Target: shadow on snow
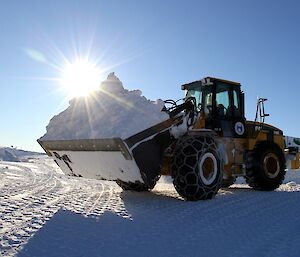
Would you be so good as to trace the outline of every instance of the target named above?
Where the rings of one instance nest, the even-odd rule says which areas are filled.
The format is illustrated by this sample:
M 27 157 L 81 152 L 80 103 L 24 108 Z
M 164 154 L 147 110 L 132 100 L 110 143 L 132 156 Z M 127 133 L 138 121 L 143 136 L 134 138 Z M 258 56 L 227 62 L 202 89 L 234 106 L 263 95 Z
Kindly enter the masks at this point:
M 299 239 L 300 223 L 298 216 L 300 209 L 300 194 L 281 191 L 267 192 L 258 192 L 246 188 L 221 190 L 215 199 L 207 201 L 187 202 L 180 200 L 171 194 L 165 195 L 155 193 L 143 193 L 121 192 L 120 196 L 131 218 L 123 218 L 111 212 L 106 212 L 100 216 L 91 217 L 65 210 L 59 210 L 29 241 L 17 256 L 156 256 L 297 256 L 300 249 Z

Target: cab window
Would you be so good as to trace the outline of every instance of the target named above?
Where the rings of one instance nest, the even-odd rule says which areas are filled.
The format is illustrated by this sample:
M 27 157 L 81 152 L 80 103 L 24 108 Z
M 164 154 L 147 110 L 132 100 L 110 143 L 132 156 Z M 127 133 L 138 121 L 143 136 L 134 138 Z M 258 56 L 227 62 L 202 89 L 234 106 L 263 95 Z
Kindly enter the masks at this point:
M 211 115 L 212 111 L 212 100 L 213 96 L 212 98 L 213 94 L 210 92 L 205 92 L 204 103 L 204 110 L 205 114 L 209 115 L 207 116 Z
M 229 91 L 229 87 L 226 85 L 219 85 L 218 89 L 216 93 L 216 105 L 217 111 L 219 116 L 226 116 L 229 109 L 230 102 Z
M 238 94 L 237 90 L 233 90 L 233 102 L 232 111 L 235 117 L 236 116 L 240 116 L 241 114 L 240 110 L 240 106 Z
M 188 99 L 190 97 L 194 97 L 196 101 L 197 108 L 199 108 L 200 109 L 202 97 L 202 93 L 201 91 L 197 89 L 192 89 L 194 90 L 188 90 L 186 95 L 186 99 Z

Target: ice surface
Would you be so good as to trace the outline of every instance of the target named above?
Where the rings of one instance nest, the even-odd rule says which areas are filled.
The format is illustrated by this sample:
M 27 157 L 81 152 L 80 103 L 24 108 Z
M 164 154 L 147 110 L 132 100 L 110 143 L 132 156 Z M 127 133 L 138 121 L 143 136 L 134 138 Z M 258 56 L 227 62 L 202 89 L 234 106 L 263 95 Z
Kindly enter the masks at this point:
M 55 163 L 50 158 L 40 157 L 29 164 L 21 162 L 15 163 L 0 162 L 0 256 L 36 257 L 45 256 L 49 257 L 64 256 L 161 256 L 165 257 L 188 256 L 232 257 L 249 256 L 270 257 L 299 256 L 300 245 L 299 234 L 300 221 L 298 215 L 300 208 L 300 173 L 288 171 L 284 182 L 277 190 L 270 192 L 257 191 L 250 188 L 243 182 L 238 182 L 227 189 L 221 189 L 213 200 L 190 202 L 184 202 L 174 189 L 171 177 L 163 177 L 152 192 L 124 192 L 113 182 L 63 176 Z
M 124 89 L 122 82 L 117 77 L 114 73 L 110 73 L 105 81 L 102 82 L 98 91 L 87 97 L 75 98 L 71 100 L 68 108 L 51 119 L 47 128 L 47 133 L 40 139 L 45 140 L 57 140 L 80 139 L 108 138 L 117 137 L 126 138 L 158 123 L 164 120 L 168 119 L 168 115 L 160 110 L 165 106 L 162 100 L 152 101 L 145 98 L 140 90 L 135 90 L 131 91 Z

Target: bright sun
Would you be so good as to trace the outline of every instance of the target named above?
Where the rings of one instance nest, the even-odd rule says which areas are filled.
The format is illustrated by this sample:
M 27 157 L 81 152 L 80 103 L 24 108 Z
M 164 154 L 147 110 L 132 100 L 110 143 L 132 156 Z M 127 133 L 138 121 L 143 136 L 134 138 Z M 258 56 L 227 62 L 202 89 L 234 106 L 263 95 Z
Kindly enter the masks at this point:
M 90 93 L 95 90 L 99 87 L 100 79 L 100 72 L 98 68 L 94 65 L 86 61 L 82 60 L 78 60 L 73 63 L 68 63 L 64 69 L 61 81 L 63 88 L 67 93 L 71 97 L 75 97 L 86 96 Z

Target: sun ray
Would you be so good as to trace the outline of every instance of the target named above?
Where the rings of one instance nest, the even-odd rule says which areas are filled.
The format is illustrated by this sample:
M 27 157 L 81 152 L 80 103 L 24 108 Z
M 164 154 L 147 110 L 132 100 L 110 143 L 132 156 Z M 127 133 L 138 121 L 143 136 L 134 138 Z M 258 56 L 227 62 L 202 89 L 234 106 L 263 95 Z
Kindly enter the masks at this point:
M 99 69 L 95 65 L 88 61 L 83 59 L 79 59 L 72 63 L 68 63 L 65 67 L 63 71 L 61 80 L 61 84 L 66 91 L 72 97 L 84 96 L 89 94 L 89 93 L 98 89 L 100 82 L 101 73 Z
M 124 100 L 109 92 L 100 88 L 100 91 L 111 98 L 113 98 L 116 102 L 125 107 L 129 109 L 134 108 L 133 104 Z
M 54 91 L 61 93 L 65 96 L 63 100 L 64 102 L 63 106 L 74 97 L 86 96 L 95 90 L 98 90 L 101 82 L 106 74 L 116 68 L 137 58 L 142 55 L 145 49 L 130 49 L 130 42 L 125 42 L 125 44 L 118 44 L 123 37 L 119 32 L 110 38 L 109 44 L 105 44 L 100 49 L 98 40 L 96 49 L 96 41 L 97 23 L 93 20 L 88 29 L 84 28 L 84 34 L 80 33 L 77 26 L 70 29 L 69 38 L 70 39 L 68 51 L 63 51 L 62 46 L 58 46 L 56 41 L 48 35 L 45 31 L 41 30 L 38 36 L 44 49 L 31 47 L 29 46 L 25 51 L 30 58 L 47 65 L 57 71 L 57 76 L 49 77 L 51 76 L 28 77 L 24 79 L 41 80 L 46 80 L 52 82 L 56 86 Z M 123 100 L 108 92 L 104 92 L 109 97 L 113 98 L 118 103 L 128 108 L 135 108 L 132 105 L 127 103 Z M 111 61 L 114 59 L 118 61 Z M 83 34 L 85 35 L 83 40 Z M 93 84 L 91 87 L 89 84 Z

